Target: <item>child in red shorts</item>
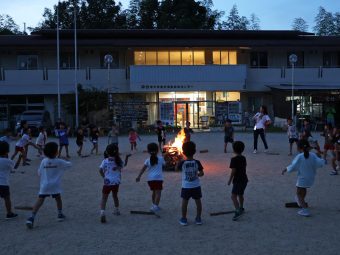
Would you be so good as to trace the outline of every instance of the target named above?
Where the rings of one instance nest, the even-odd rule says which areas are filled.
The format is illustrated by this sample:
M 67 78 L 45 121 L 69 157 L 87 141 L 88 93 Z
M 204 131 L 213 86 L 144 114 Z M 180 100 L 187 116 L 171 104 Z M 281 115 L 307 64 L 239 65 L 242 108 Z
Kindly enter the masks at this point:
M 115 207 L 114 212 L 115 215 L 120 215 L 119 206 L 118 192 L 121 181 L 121 171 L 123 167 L 127 165 L 129 155 L 127 155 L 125 161 L 125 165 L 119 154 L 119 150 L 117 144 L 111 144 L 106 147 L 105 155 L 109 156 L 103 160 L 100 166 L 99 172 L 101 176 L 102 176 L 104 180 L 104 184 L 102 190 L 102 196 L 100 218 L 102 223 L 106 222 L 105 210 L 108 197 L 111 192 L 113 197 Z
M 163 175 L 162 171 L 165 164 L 163 157 L 157 155 L 159 150 L 158 145 L 155 143 L 150 143 L 147 147 L 148 153 L 150 154 L 150 158 L 146 159 L 144 165 L 135 181 L 139 182 L 142 175 L 147 169 L 148 171 L 148 184 L 152 193 L 152 206 L 149 210 L 155 213 L 159 211 L 160 209 L 159 205 L 161 197 L 161 192 L 163 188 Z
M 324 128 L 324 130 L 322 134 L 321 132 L 321 136 L 324 136 L 325 140 L 324 145 L 324 159 L 327 164 L 327 153 L 329 149 L 332 153 L 334 153 L 334 149 L 335 149 L 333 141 L 333 129 L 331 125 L 332 124 L 326 124 Z M 334 157 L 334 154 L 333 155 Z

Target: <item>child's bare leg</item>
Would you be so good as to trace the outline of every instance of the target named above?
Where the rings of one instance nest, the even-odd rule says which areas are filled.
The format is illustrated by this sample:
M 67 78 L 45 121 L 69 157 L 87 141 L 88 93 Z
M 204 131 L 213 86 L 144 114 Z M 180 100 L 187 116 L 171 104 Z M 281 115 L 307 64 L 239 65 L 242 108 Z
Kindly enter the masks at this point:
M 292 151 L 293 143 L 289 143 L 289 155 L 292 155 Z
M 238 197 L 240 208 L 245 208 L 243 207 L 244 203 L 244 196 L 242 195 L 238 195 Z
M 225 143 L 224 146 L 224 153 L 227 153 L 227 143 Z
M 14 167 L 14 169 L 17 169 L 19 166 L 22 158 L 22 154 L 19 154 L 19 156 Z
M 27 164 L 26 159 L 27 161 L 27 151 L 25 151 L 21 153 L 21 156 L 23 161 L 23 165 L 26 165 Z
M 55 197 L 55 199 L 57 206 L 58 211 L 61 211 L 62 209 L 62 202 L 61 195 L 59 195 Z
M 161 196 L 161 190 L 158 190 L 154 191 L 155 196 L 154 197 L 154 202 L 153 203 L 158 206 L 160 202 Z
M 195 199 L 195 201 L 197 209 L 197 213 L 196 218 L 201 218 L 202 210 L 202 206 L 201 199 Z
M 237 195 L 236 194 L 232 194 L 231 197 L 232 200 L 235 208 L 237 210 L 239 210 L 240 206 L 239 202 L 237 198 Z
M 101 210 L 104 211 L 105 211 L 107 201 L 109 194 L 102 194 L 101 206 Z
M 33 207 L 32 214 L 34 215 L 38 212 L 40 208 L 43 204 L 45 199 L 44 197 L 39 197 L 34 206 Z
M 60 145 L 59 150 L 58 158 L 59 156 L 60 158 L 62 150 L 63 146 L 64 145 Z
M 186 218 L 187 214 L 187 208 L 189 200 L 182 199 L 182 218 Z
M 18 151 L 15 151 L 11 158 L 12 161 L 16 156 L 18 153 Z
M 117 209 L 119 207 L 119 203 L 118 192 L 112 192 L 113 202 L 114 200 L 114 205 Z
M 7 214 L 11 214 L 12 212 L 12 206 L 9 194 L 8 196 L 4 198 L 5 205 L 7 212 Z
M 130 143 L 131 151 L 133 151 L 133 143 Z
M 65 145 L 66 155 L 67 157 L 71 157 L 69 155 L 68 145 Z
M 152 203 L 155 204 L 156 191 L 154 191 L 156 190 L 152 191 Z
M 325 161 L 326 161 L 328 150 L 329 149 L 325 149 L 324 152 L 324 156 L 323 157 Z
M 98 144 L 97 142 L 95 146 L 96 154 L 98 154 Z
M 307 191 L 306 188 L 297 187 L 297 196 L 302 207 L 303 208 L 307 208 L 307 203 L 306 205 L 305 199 Z

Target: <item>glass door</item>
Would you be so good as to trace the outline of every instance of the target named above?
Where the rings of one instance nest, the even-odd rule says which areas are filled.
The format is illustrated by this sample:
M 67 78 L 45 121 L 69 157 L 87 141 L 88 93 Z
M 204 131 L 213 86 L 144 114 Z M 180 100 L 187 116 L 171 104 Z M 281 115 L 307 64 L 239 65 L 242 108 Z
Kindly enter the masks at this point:
M 199 105 L 198 107 L 199 102 L 176 102 L 175 105 L 175 121 L 176 125 L 181 126 L 183 129 L 185 126 L 187 121 L 189 121 L 191 125 L 191 128 L 198 128 L 199 126 Z

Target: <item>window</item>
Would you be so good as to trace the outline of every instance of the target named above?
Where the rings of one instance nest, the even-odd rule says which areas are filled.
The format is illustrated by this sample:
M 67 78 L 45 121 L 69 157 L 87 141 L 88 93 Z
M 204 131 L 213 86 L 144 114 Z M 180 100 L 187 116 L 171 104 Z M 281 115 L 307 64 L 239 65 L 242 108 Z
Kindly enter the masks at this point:
M 19 70 L 34 70 L 38 68 L 38 56 L 36 55 L 18 55 L 17 60 L 17 65 Z
M 158 54 L 158 65 L 169 65 L 169 52 L 167 51 L 159 51 Z
M 157 65 L 157 52 L 155 51 L 148 51 L 145 53 L 146 59 L 146 65 Z
M 323 55 L 323 67 L 336 67 L 340 65 L 338 64 L 337 63 L 337 59 L 336 61 L 337 55 L 338 54 L 340 53 L 334 52 L 324 52 Z M 339 63 L 339 59 L 338 57 L 338 61 Z M 338 56 L 339 58 L 339 55 Z
M 213 64 L 218 65 L 236 65 L 237 63 L 237 52 L 235 51 L 213 51 Z
M 193 65 L 193 55 L 192 51 L 182 51 L 182 65 Z
M 291 66 L 291 64 L 289 60 L 289 56 L 292 54 L 295 54 L 297 57 L 297 62 L 295 63 L 295 67 L 304 67 L 304 52 L 300 51 L 302 52 L 288 52 L 287 55 L 287 67 L 290 68 Z
M 179 51 L 170 51 L 170 65 L 181 65 L 181 52 Z
M 262 68 L 266 68 L 268 65 L 268 59 L 267 52 L 251 52 L 250 55 L 250 66 L 253 67 Z
M 137 65 L 145 65 L 145 52 L 143 51 L 135 51 L 134 54 L 134 64 Z
M 203 51 L 194 51 L 194 65 L 205 65 L 205 52 Z
M 102 52 L 100 55 L 100 64 L 101 68 L 108 68 L 108 64 L 105 61 L 105 55 L 111 55 L 113 59 L 111 65 L 110 63 L 110 67 L 111 69 L 115 69 L 119 68 L 119 53 L 115 51 L 113 52 Z M 73 67 L 74 65 L 74 61 L 73 62 Z M 73 59 L 74 60 L 74 56 Z

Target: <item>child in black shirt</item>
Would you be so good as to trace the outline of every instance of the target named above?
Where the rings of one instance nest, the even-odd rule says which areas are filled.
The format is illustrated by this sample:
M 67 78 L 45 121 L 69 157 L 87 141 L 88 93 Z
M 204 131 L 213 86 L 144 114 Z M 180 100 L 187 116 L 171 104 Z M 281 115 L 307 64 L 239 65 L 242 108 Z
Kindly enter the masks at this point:
M 235 214 L 233 218 L 234 222 L 236 220 L 243 214 L 244 210 L 243 203 L 244 205 L 244 192 L 246 188 L 248 180 L 246 172 L 246 158 L 242 154 L 245 148 L 244 142 L 239 141 L 233 142 L 233 150 L 236 156 L 232 158 L 230 164 L 230 168 L 232 169 L 228 184 L 229 185 L 233 182 L 232 194 L 231 198 L 234 204 L 235 208 Z

